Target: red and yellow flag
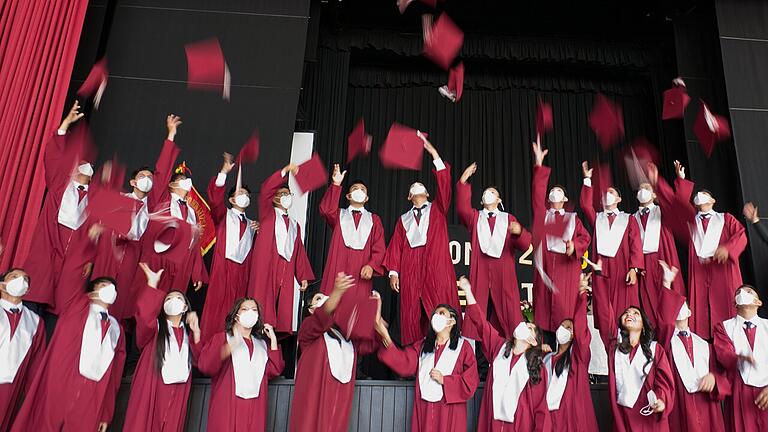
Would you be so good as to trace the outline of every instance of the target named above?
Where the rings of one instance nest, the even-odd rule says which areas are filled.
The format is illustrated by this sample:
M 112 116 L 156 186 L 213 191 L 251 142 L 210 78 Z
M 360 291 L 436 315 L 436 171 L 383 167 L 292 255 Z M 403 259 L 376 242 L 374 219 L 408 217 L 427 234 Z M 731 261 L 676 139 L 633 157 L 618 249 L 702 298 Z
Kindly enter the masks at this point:
M 216 241 L 216 232 L 215 225 L 210 212 L 210 207 L 198 190 L 193 186 L 187 197 L 187 201 L 190 207 L 194 210 L 197 220 L 200 233 L 200 237 L 201 255 L 204 255 L 212 248 Z M 184 160 L 175 170 L 176 173 L 185 173 L 191 175 L 191 171 L 187 166 Z

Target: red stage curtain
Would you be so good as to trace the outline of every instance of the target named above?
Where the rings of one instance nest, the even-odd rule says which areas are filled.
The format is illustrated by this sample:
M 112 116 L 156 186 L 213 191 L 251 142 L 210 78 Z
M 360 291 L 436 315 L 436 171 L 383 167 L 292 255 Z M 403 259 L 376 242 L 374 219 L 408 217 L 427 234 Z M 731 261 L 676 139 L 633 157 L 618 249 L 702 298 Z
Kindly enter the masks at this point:
M 0 173 L 0 241 L 4 248 L 0 261 L 0 271 L 11 265 L 20 265 L 27 254 L 32 234 L 36 225 L 45 189 L 42 163 L 45 140 L 57 127 L 61 119 L 78 44 L 88 3 L 88 0 L 2 0 L 0 5 Z

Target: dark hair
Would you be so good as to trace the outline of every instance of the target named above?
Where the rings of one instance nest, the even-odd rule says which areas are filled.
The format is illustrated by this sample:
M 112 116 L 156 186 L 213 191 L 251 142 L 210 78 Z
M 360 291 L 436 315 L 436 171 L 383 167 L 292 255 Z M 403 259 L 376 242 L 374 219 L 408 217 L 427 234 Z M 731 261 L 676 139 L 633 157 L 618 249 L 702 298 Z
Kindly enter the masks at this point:
M 430 316 L 434 315 L 435 311 L 440 308 L 444 308 L 449 311 L 450 316 L 456 321 L 456 323 L 451 330 L 450 337 L 449 349 L 456 350 L 461 336 L 458 314 L 456 310 L 451 306 L 446 304 L 438 304 L 435 308 Z M 430 325 L 422 347 L 422 353 L 434 353 L 437 334 Z
M 609 186 L 605 189 L 612 189 L 619 198 L 622 198 L 622 195 L 620 191 L 614 186 Z
M 544 355 L 541 346 L 543 343 L 542 335 L 538 327 L 536 325 L 534 331 L 537 345 L 529 347 L 525 352 L 526 362 L 530 380 L 534 385 L 541 383 L 541 368 L 543 364 L 542 360 Z M 503 354 L 504 358 L 508 358 L 512 354 L 512 350 L 514 345 L 514 337 L 507 340 Z
M 157 318 L 158 330 L 155 347 L 155 368 L 158 373 L 162 372 L 162 368 L 165 358 L 166 344 L 170 343 L 170 335 L 167 323 L 168 318 L 164 310 L 164 307 L 161 307 Z M 187 307 L 187 311 L 183 312 L 181 318 L 181 323 L 185 322 L 186 316 L 189 311 L 191 311 L 191 305 L 185 294 L 177 290 L 170 290 L 163 299 L 163 306 L 168 296 L 168 294 L 175 293 L 181 294 Z M 188 335 L 188 329 L 183 325 L 184 333 Z M 189 358 L 192 358 L 190 354 Z
M 154 174 L 154 171 L 147 166 L 142 166 L 138 168 L 131 173 L 130 179 L 135 179 L 138 174 L 142 171 L 148 171 L 153 174 Z
M 233 329 L 236 317 L 242 304 L 247 301 L 252 301 L 256 304 L 259 315 L 257 322 L 254 326 L 251 331 L 252 336 L 263 340 L 269 342 L 269 340 L 264 331 L 264 324 L 262 314 L 262 308 L 256 299 L 251 297 L 246 296 L 235 301 L 232 308 L 225 318 L 225 331 L 228 335 L 233 336 Z
M 174 173 L 171 177 L 169 183 L 171 183 L 175 182 L 180 179 L 185 178 L 191 178 L 190 176 L 183 172 L 178 172 L 180 173 Z
M 555 373 L 559 378 L 563 371 L 570 367 L 571 361 L 571 352 L 573 344 L 573 338 L 571 342 L 566 350 L 560 357 L 557 361 L 553 369 Z M 561 322 L 569 321 L 574 322 L 572 318 L 564 318 Z
M 756 294 L 757 290 L 752 285 L 748 284 L 741 284 L 734 292 L 734 296 L 743 288 L 748 288 L 755 292 Z M 4 278 L 5 274 L 4 276 L 3 274 L 3 280 Z M 13 270 L 9 270 L 9 272 L 11 271 Z
M 26 272 L 23 268 L 19 267 L 12 267 L 7 270 L 1 274 L 0 275 L 0 280 L 4 281 L 7 276 L 11 273 L 15 271 L 22 271 L 26 273 Z M 29 279 L 29 277 L 27 274 L 27 278 Z
M 234 197 L 237 190 L 236 191 L 236 186 L 234 186 L 230 188 L 228 192 L 228 198 L 230 198 Z M 246 190 L 248 192 L 249 196 L 252 192 L 248 186 L 246 185 L 241 185 L 241 188 Z
M 567 190 L 563 185 L 559 184 L 555 184 L 549 189 L 550 191 L 555 188 L 560 188 L 563 192 L 566 197 L 568 196 Z
M 312 298 L 317 294 L 320 293 L 319 285 L 310 285 L 307 290 L 303 294 L 305 299 L 309 299 L 309 301 L 305 301 L 302 310 L 302 318 L 306 318 L 311 315 L 310 311 L 311 303 Z
M 353 185 L 359 184 L 365 187 L 367 191 L 369 189 L 367 183 L 360 179 L 355 179 L 350 182 L 347 190 L 349 191 Z
M 96 285 L 97 285 L 103 282 L 108 282 L 114 285 L 116 285 L 115 286 L 117 290 L 117 284 L 116 280 L 111 277 L 106 276 L 102 276 L 93 279 L 89 281 L 86 287 L 86 291 L 89 292 L 93 292 L 95 289 Z
M 494 189 L 500 196 L 500 189 L 495 185 L 493 184 L 489 184 L 491 185 L 487 185 L 483 190 L 483 192 L 489 189 Z
M 711 191 L 705 188 L 701 188 L 697 190 L 696 193 L 705 193 L 709 195 L 711 196 L 709 197 L 714 197 L 714 196 Z
M 655 337 L 655 333 L 645 312 L 639 306 L 629 305 L 619 316 L 617 320 L 620 333 L 620 341 L 615 349 L 624 354 L 629 354 L 633 348 L 630 343 L 629 332 L 623 327 L 622 318 L 629 309 L 635 309 L 639 311 L 643 323 L 643 327 L 641 331 L 639 342 L 642 350 L 646 358 L 646 362 L 643 366 L 643 372 L 644 376 L 648 375 L 646 368 L 653 360 L 653 354 L 650 348 L 651 343 Z

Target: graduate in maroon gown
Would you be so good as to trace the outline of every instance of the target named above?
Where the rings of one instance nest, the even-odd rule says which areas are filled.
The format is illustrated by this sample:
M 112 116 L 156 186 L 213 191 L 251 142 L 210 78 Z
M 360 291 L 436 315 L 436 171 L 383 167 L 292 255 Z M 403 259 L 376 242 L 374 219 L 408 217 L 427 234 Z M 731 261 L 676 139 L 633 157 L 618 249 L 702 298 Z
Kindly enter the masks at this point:
M 629 214 L 619 210 L 618 206 L 622 199 L 619 192 L 613 187 L 607 187 L 605 191 L 599 191 L 604 211 L 596 212 L 593 206 L 592 170 L 586 161 L 582 163 L 584 178 L 580 200 L 580 205 L 585 216 L 593 229 L 593 261 L 602 260 L 602 277 L 593 280 L 595 290 L 602 291 L 607 290 L 607 297 L 602 297 L 610 302 L 613 311 L 624 311 L 630 306 L 640 304 L 637 282 L 640 271 L 644 269 L 643 244 L 640 237 L 640 230 L 637 220 Z
M 187 411 L 187 404 L 192 382 L 191 368 L 199 354 L 201 346 L 200 340 L 201 336 L 197 316 L 191 309 L 189 302 L 185 295 L 177 290 L 166 293 L 157 289 L 163 270 L 155 272 L 142 262 L 140 266 L 146 277 L 146 288 L 138 293 L 136 321 L 137 344 L 141 350 L 141 355 L 133 377 L 123 431 L 156 431 L 179 432 L 184 429 Z
M 590 347 L 591 335 L 587 319 L 588 283 L 586 275 L 581 274 L 580 279 L 580 291 L 578 296 L 574 318 L 563 320 L 555 333 L 557 344 L 557 350 L 546 354 L 543 361 L 547 371 L 547 401 L 552 421 L 553 430 L 579 432 L 596 431 L 598 428 L 591 396 L 588 367 L 591 357 Z
M 105 432 L 113 417 L 115 400 L 120 385 L 125 357 L 125 340 L 123 331 L 117 319 L 108 313 L 117 296 L 115 280 L 105 277 L 99 277 L 88 283 L 88 293 L 81 292 L 64 305 L 53 335 L 39 370 L 33 381 L 11 430 L 15 432 L 40 431 L 94 431 Z
M 442 304 L 437 306 L 431 314 L 430 327 L 424 339 L 404 348 L 400 348 L 394 345 L 383 320 L 379 319 L 376 328 L 383 342 L 378 352 L 379 359 L 401 377 L 415 377 L 416 381 L 415 385 L 411 431 L 418 432 L 458 432 L 467 430 L 467 401 L 473 397 L 479 383 L 479 378 L 475 354 L 469 342 L 462 337 L 458 317 L 458 312 L 449 305 Z
M 684 432 L 696 432 L 704 430 L 724 431 L 721 402 L 731 391 L 730 383 L 717 363 L 711 345 L 705 340 L 691 331 L 689 327 L 689 318 L 691 314 L 684 297 L 679 294 L 672 288 L 678 272 L 677 268 L 662 261 L 659 266 L 662 270 L 663 288 L 655 288 L 660 291 L 656 296 L 659 300 L 657 329 L 659 343 L 663 345 L 669 357 L 669 361 L 675 372 L 675 404 L 669 415 L 670 430 Z
M 617 316 L 608 297 L 608 288 L 603 284 L 597 284 L 593 282 L 594 310 L 595 320 L 607 352 L 609 375 L 609 392 L 614 421 L 614 431 L 621 432 L 643 432 L 670 431 L 668 419 L 670 412 L 674 409 L 675 393 L 675 379 L 664 348 L 654 340 L 654 332 L 645 313 L 638 306 L 630 306 Z M 594 267 L 593 278 L 601 278 L 600 260 Z
M 733 432 L 752 432 L 765 431 L 768 427 L 768 320 L 758 316 L 757 312 L 762 303 L 755 289 L 748 285 L 743 285 L 735 292 L 736 316 L 717 324 L 714 333 L 714 349 L 717 360 L 726 371 L 732 385 L 732 396 L 725 400 L 724 411 L 726 431 Z
M 422 340 L 428 327 L 429 315 L 438 304 L 446 304 L 458 310 L 459 304 L 455 275 L 450 253 L 446 218 L 451 199 L 451 181 L 450 166 L 443 161 L 435 148 L 422 134 L 418 135 L 424 142 L 425 149 L 432 157 L 435 168 L 433 172 L 437 181 L 437 195 L 433 202 L 428 201 L 429 195 L 424 185 L 418 182 L 412 184 L 409 191 L 408 198 L 413 207 L 400 217 L 395 228 L 384 259 L 384 265 L 389 272 L 390 286 L 394 291 L 400 294 L 400 338 L 403 345 L 410 345 Z
M 336 323 L 338 314 L 337 309 L 342 298 L 348 290 L 356 290 L 352 277 L 341 273 L 334 278 L 334 284 L 330 297 L 320 292 L 314 295 L 307 309 L 308 316 L 302 321 L 298 336 L 301 353 L 296 374 L 294 394 L 292 404 L 289 430 L 296 432 L 331 432 L 348 430 L 349 416 L 354 395 L 356 365 L 360 356 L 372 353 L 379 347 L 380 341 L 371 339 L 349 339 Z M 377 316 L 363 322 L 372 327 L 380 315 L 380 298 Z
M 35 282 L 35 287 L 26 298 L 27 301 L 47 304 L 51 312 L 58 315 L 64 311 L 62 306 L 72 294 L 81 290 L 89 275 L 88 271 L 91 254 L 72 253 L 72 250 L 86 251 L 85 247 L 91 242 L 87 234 L 89 227 L 87 220 L 88 190 L 94 170 L 91 164 L 81 159 L 82 155 L 78 155 L 77 143 L 70 142 L 68 131 L 71 125 L 78 121 L 84 114 L 79 112 L 80 105 L 76 101 L 73 106 L 47 144 L 44 152 L 45 179 L 47 191 L 42 210 L 33 236 L 29 254 L 23 266 Z
M 233 168 L 235 163 L 232 155 L 225 153 L 221 171 L 210 181 L 207 192 L 212 217 L 216 227 L 216 241 L 202 319 L 202 338 L 206 340 L 223 329 L 222 323 L 235 300 L 246 295 L 249 279 L 251 253 L 259 222 L 249 219 L 245 213 L 250 204 L 251 192 L 247 185 L 234 186 L 225 197 L 226 178 Z M 229 203 L 231 207 L 227 209 L 225 202 Z
M 379 216 L 368 211 L 365 206 L 369 199 L 367 185 L 358 179 L 350 183 L 346 197 L 349 203 L 347 208 L 339 208 L 339 201 L 342 190 L 341 185 L 346 174 L 341 172 L 338 164 L 335 163 L 331 182 L 320 204 L 320 213 L 333 231 L 324 270 L 320 291 L 327 295 L 332 291 L 335 275 L 341 272 L 351 275 L 357 280 L 353 290 L 369 297 L 372 287 L 372 277 L 376 275 L 380 276 L 384 274 L 382 263 L 386 249 L 383 227 Z
M 0 275 L 0 342 L 0 430 L 5 431 L 9 430 L 34 376 L 38 371 L 44 355 L 46 346 L 46 335 L 43 319 L 22 304 L 22 300 L 29 288 L 29 277 L 22 268 L 12 268 Z
M 473 163 L 465 170 L 456 186 L 457 196 L 456 205 L 459 218 L 470 233 L 472 255 L 469 280 L 473 287 L 478 305 L 484 316 L 488 316 L 487 309 L 491 308 L 490 321 L 504 337 L 510 336 L 516 324 L 522 320 L 520 305 L 520 291 L 516 271 L 515 251 L 525 251 L 531 246 L 531 235 L 517 220 L 515 216 L 498 209 L 502 203 L 498 189 L 492 186 L 485 189 L 481 201 L 483 209 L 479 211 L 472 208 L 471 187 L 467 182 L 477 169 L 477 164 Z M 476 340 L 479 335 L 478 329 L 472 321 L 463 326 L 463 336 Z
M 471 285 L 462 277 L 461 284 L 467 299 L 467 321 L 473 321 L 480 331 L 479 341 L 483 349 L 483 354 L 487 359 L 491 359 L 478 419 L 478 431 L 548 432 L 554 430 L 548 405 L 547 371 L 542 361 L 542 334 L 534 324 L 520 321 L 515 325 L 512 338 L 506 338 L 499 334 L 486 320 L 476 302 Z M 571 418 L 571 422 L 576 423 L 576 418 Z M 570 401 L 575 405 L 580 401 Z
M 576 213 L 565 209 L 568 199 L 565 189 L 559 185 L 555 185 L 547 191 L 551 168 L 543 165 L 543 160 L 549 150 L 542 150 L 540 142 L 534 142 L 533 146 L 534 162 L 532 186 L 533 228 L 535 237 L 541 239 L 542 245 L 533 245 L 538 249 L 535 253 L 536 269 L 534 273 L 533 290 L 535 322 L 543 330 L 554 332 L 563 319 L 574 317 L 578 296 L 582 257 L 589 246 L 591 237 Z M 535 231 L 547 225 L 556 226 L 561 223 L 565 226 L 561 236 L 543 233 L 539 234 Z
M 225 331 L 217 334 L 205 343 L 198 362 L 198 367 L 201 372 L 211 377 L 211 392 L 208 413 L 207 430 L 213 432 L 256 432 L 266 430 L 268 397 L 268 381 L 273 378 L 279 376 L 283 369 L 284 364 L 273 326 L 262 322 L 261 308 L 254 298 L 246 297 L 237 300 L 225 321 Z
M 295 175 L 298 171 L 297 165 L 289 164 L 266 179 L 259 190 L 259 234 L 256 238 L 253 254 L 258 258 L 251 261 L 248 295 L 257 299 L 262 308 L 263 317 L 266 322 L 273 323 L 275 331 L 282 334 L 290 334 L 295 331 L 294 318 L 298 312 L 298 297 L 295 290 L 295 281 L 299 281 L 301 291 L 306 290 L 309 281 L 315 278 L 302 241 L 301 228 L 297 221 L 288 215 L 294 195 L 286 185 L 288 173 Z

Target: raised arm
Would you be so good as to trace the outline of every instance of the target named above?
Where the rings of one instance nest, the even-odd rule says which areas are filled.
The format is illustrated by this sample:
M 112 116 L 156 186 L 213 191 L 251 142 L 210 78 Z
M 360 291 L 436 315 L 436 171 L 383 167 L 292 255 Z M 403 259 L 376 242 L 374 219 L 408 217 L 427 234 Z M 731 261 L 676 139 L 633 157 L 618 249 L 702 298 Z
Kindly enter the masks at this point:
M 162 148 L 155 165 L 154 177 L 154 181 L 157 186 L 152 188 L 148 195 L 148 201 L 151 210 L 161 203 L 170 198 L 170 193 L 167 186 L 173 174 L 174 165 L 177 158 L 180 153 L 180 149 L 174 142 L 178 126 L 182 124 L 181 118 L 170 113 L 166 119 L 166 123 L 168 134 Z
M 609 350 L 614 344 L 617 337 L 618 329 L 616 320 L 617 318 L 612 305 L 606 287 L 601 289 L 593 290 L 593 311 L 596 327 L 598 327 L 601 338 L 606 349 Z M 596 275 L 595 271 L 591 277 L 604 277 Z
M 425 136 L 418 132 L 418 135 L 424 143 L 425 150 L 432 156 L 434 165 L 433 174 L 435 176 L 437 184 L 437 190 L 433 205 L 446 216 L 451 201 L 452 187 L 451 181 L 450 166 L 443 161 L 434 146 L 427 140 Z
M 490 324 L 484 316 L 474 297 L 471 285 L 465 277 L 460 278 L 460 284 L 465 294 L 467 303 L 466 312 L 466 319 L 472 321 L 479 330 L 478 342 L 480 342 L 483 349 L 484 356 L 488 359 L 493 359 L 506 341 Z
M 289 164 L 281 170 L 277 171 L 265 180 L 262 184 L 259 193 L 258 203 L 259 203 L 259 218 L 262 222 L 273 210 L 273 199 L 277 190 L 287 182 L 286 176 L 290 173 L 296 173 L 298 169 L 295 165 Z
M 225 188 L 227 176 L 234 167 L 234 159 L 232 155 L 228 153 L 224 153 L 222 167 L 219 173 L 211 179 L 208 186 L 207 193 L 212 217 L 216 225 L 219 225 L 226 215 L 227 209 L 225 203 L 226 199 Z
M 476 172 L 477 167 L 477 163 L 471 163 L 464 171 L 459 181 L 456 185 L 457 198 L 456 203 L 456 209 L 459 219 L 464 226 L 471 230 L 475 210 L 472 208 L 471 201 L 471 194 L 472 196 L 471 186 L 468 182 L 469 178 Z
M 546 189 L 548 184 L 551 170 L 549 167 L 543 166 L 544 159 L 548 153 L 548 150 L 543 150 L 539 140 L 532 144 L 532 153 L 534 156 L 534 165 L 531 191 L 532 197 L 532 205 L 534 221 L 534 225 L 541 222 L 547 209 L 545 200 L 547 193 Z
M 333 183 L 328 186 L 319 206 L 320 214 L 328 225 L 333 228 L 337 225 L 339 214 L 339 202 L 341 194 L 341 186 Z
M 768 243 L 768 228 L 765 223 L 761 223 L 761 220 L 758 211 L 758 207 L 751 202 L 746 202 L 743 208 L 743 213 L 747 222 L 747 226 L 752 226 L 764 242 Z
M 85 115 L 79 111 L 80 107 L 79 102 L 75 101 L 72 107 L 60 125 L 58 129 L 46 143 L 44 154 L 45 178 L 47 187 L 51 187 L 56 184 L 64 182 L 70 176 L 70 172 L 77 160 L 67 160 L 68 156 L 67 151 L 67 140 L 69 127 Z
M 587 312 L 588 294 L 586 289 L 579 292 L 577 299 L 573 321 L 574 332 L 573 337 L 574 354 L 581 360 L 581 364 L 588 365 L 591 358 L 590 346 L 591 340 L 591 334 L 587 319 Z
M 665 346 L 669 346 L 670 341 L 674 334 L 675 324 L 676 320 L 681 308 L 685 302 L 685 298 L 676 292 L 671 288 L 672 280 L 667 281 L 668 277 L 665 277 L 665 281 L 662 287 L 658 287 L 660 300 L 655 317 L 658 335 L 658 341 Z M 665 275 L 669 272 L 673 272 L 675 277 L 677 274 L 677 269 L 668 267 L 664 264 L 662 265 Z
M 221 333 L 214 336 L 207 341 L 201 350 L 197 363 L 198 368 L 201 372 L 209 377 L 213 377 L 219 374 L 221 368 L 224 363 L 224 360 L 228 358 L 231 353 L 227 348 L 227 339 L 225 334 Z
M 580 196 L 580 206 L 589 224 L 594 227 L 596 219 L 596 212 L 593 203 L 593 196 L 592 177 L 593 169 L 589 167 L 588 163 L 585 160 L 582 164 L 584 178 Z
M 395 344 L 391 344 L 387 347 L 381 346 L 378 352 L 378 359 L 399 376 L 404 377 L 408 377 L 415 376 L 418 370 L 418 364 L 422 343 L 418 342 L 405 348 L 398 348 Z

